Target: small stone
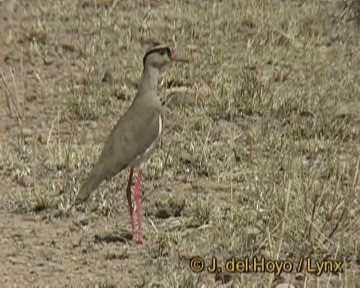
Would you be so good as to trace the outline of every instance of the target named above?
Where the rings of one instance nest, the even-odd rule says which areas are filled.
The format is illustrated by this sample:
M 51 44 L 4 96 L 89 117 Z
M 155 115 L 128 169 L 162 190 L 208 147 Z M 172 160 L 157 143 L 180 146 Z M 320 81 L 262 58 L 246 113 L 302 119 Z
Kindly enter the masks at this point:
M 35 101 L 37 98 L 36 94 L 29 94 L 25 95 L 25 97 L 28 103 L 29 101 L 30 103 Z
M 112 84 L 113 82 L 113 78 L 111 74 L 109 73 L 111 72 L 106 72 L 103 77 L 101 81 L 103 83 Z
M 80 218 L 79 222 L 82 226 L 86 226 L 90 223 L 89 222 L 90 219 L 86 217 L 81 219 Z
M 53 64 L 54 60 L 48 56 L 47 56 L 43 58 L 43 61 L 45 65 L 49 65 Z
M 264 249 L 260 249 L 259 254 L 259 256 L 261 256 L 265 258 L 266 259 L 271 259 L 272 257 L 270 252 L 268 251 L 270 250 Z
M 33 131 L 31 129 L 27 128 L 22 128 L 19 133 L 19 135 L 25 138 L 30 137 L 33 135 Z
M 39 134 L 37 138 L 37 141 L 42 144 L 45 144 L 46 142 L 46 140 L 44 136 L 40 134 Z
M 205 83 L 203 83 L 198 89 L 199 96 L 202 98 L 205 98 L 209 96 L 211 92 L 211 90 L 209 86 Z
M 28 260 L 23 257 L 8 257 L 8 261 L 14 265 L 22 265 L 29 266 Z
M 94 121 L 92 121 L 91 123 L 90 121 L 90 126 L 92 129 L 96 129 L 98 127 L 98 123 Z
M 26 175 L 22 177 L 21 177 L 19 181 L 19 184 L 24 187 L 31 187 L 33 184 L 33 178 L 31 176 L 27 175 Z

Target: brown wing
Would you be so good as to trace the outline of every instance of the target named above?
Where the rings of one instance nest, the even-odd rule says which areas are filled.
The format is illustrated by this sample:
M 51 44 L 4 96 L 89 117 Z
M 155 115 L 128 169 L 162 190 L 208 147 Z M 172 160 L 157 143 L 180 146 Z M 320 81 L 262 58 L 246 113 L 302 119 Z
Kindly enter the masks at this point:
M 110 179 L 124 169 L 128 167 L 129 164 L 135 160 L 137 156 L 143 154 L 159 136 L 159 117 L 161 113 L 161 106 L 159 102 L 155 101 L 147 101 L 150 99 L 139 98 L 134 100 L 131 106 L 125 115 L 119 121 L 112 131 L 97 162 L 82 186 L 76 199 L 77 204 L 87 199 L 100 183 L 106 179 Z

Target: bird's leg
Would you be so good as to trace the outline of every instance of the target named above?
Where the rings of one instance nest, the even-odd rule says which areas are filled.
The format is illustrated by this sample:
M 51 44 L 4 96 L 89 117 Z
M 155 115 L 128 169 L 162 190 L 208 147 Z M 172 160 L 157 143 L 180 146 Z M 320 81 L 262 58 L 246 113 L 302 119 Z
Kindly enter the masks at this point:
M 130 221 L 132 231 L 133 239 L 135 240 L 136 235 L 135 233 L 135 229 L 133 217 L 133 211 L 131 195 L 131 189 L 133 173 L 133 168 L 131 168 L 130 171 L 127 188 L 126 190 L 126 194 L 128 202 L 128 207 L 129 211 Z
M 136 212 L 138 228 L 138 238 L 139 242 L 143 242 L 142 224 L 141 215 L 141 204 L 140 189 L 142 177 L 142 173 L 141 168 L 139 168 L 136 183 L 135 181 L 134 192 L 134 196 L 136 208 Z

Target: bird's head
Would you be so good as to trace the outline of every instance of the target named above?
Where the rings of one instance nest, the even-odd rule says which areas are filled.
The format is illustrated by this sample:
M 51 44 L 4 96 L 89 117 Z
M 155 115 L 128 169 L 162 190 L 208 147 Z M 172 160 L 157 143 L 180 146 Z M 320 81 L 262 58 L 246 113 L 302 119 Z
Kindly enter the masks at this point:
M 149 48 L 145 54 L 143 58 L 143 63 L 144 67 L 148 65 L 152 66 L 161 70 L 168 64 L 171 62 L 186 62 L 186 60 L 182 59 L 178 59 L 175 54 L 171 51 L 169 47 L 164 45 L 157 45 Z

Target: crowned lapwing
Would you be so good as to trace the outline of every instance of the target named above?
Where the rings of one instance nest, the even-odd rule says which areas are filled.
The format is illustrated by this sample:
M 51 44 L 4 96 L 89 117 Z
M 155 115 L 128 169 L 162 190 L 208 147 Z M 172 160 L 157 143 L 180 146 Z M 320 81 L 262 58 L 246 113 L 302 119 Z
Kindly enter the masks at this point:
M 116 124 L 107 140 L 100 156 L 97 162 L 81 187 L 75 201 L 76 205 L 88 199 L 92 192 L 105 180 L 109 180 L 114 176 L 126 168 L 130 168 L 130 172 L 126 192 L 133 238 L 136 241 L 143 242 L 141 214 L 140 186 L 141 184 L 142 172 L 140 164 L 147 160 L 155 148 L 158 142 L 163 128 L 162 113 L 162 107 L 160 99 L 157 93 L 158 80 L 166 65 L 173 61 L 185 61 L 187 60 L 177 58 L 166 45 L 156 45 L 147 50 L 143 58 L 143 71 L 137 93 L 130 107 L 123 117 Z M 136 209 L 137 227 L 138 233 L 136 233 L 133 218 L 133 209 L 131 195 L 131 190 L 133 171 L 135 167 L 139 167 L 137 177 L 134 188 L 134 197 Z

